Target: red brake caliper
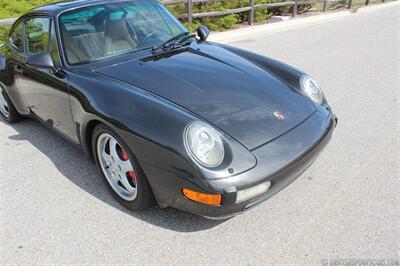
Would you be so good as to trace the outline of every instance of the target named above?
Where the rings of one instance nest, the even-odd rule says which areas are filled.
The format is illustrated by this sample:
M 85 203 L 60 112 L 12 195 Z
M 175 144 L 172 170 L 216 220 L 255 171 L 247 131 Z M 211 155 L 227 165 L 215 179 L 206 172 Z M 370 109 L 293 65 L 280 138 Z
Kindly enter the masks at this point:
M 129 178 L 130 177 L 134 184 L 136 184 L 136 176 L 134 171 L 129 171 L 128 174 Z M 129 158 L 127 154 L 123 148 L 122 151 L 122 159 L 125 161 L 129 160 Z
M 129 159 L 127 154 L 123 148 L 122 151 L 122 158 L 125 162 L 126 161 Z

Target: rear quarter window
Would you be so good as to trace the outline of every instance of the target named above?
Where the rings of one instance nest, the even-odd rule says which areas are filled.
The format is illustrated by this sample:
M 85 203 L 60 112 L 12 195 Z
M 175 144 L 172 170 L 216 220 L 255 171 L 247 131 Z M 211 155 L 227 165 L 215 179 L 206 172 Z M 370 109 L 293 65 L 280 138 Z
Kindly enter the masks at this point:
M 40 52 L 44 52 L 49 51 L 49 45 L 50 23 L 50 19 L 46 18 L 34 18 L 30 19 L 27 19 L 25 23 L 25 32 L 27 43 L 27 52 L 31 53 Z

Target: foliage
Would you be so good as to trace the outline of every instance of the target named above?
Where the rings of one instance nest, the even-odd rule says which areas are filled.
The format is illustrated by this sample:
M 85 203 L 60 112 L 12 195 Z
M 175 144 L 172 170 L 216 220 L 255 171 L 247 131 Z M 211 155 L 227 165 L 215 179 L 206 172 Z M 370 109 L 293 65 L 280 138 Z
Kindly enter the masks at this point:
M 232 14 L 224 16 L 214 17 L 204 17 L 194 20 L 191 30 L 197 29 L 198 25 L 203 24 L 214 31 L 218 31 L 231 28 L 240 23 L 243 23 L 249 21 L 249 11 L 236 14 Z M 218 2 L 193 3 L 192 13 L 200 13 L 214 11 L 221 11 L 250 6 L 250 0 L 226 0 Z M 284 8 L 255 9 L 254 16 L 254 21 L 257 22 L 267 20 L 271 15 L 276 14 L 282 15 L 282 14 L 290 12 L 289 7 Z M 184 3 L 171 6 L 167 6 L 174 15 L 178 16 L 186 13 Z M 255 4 L 278 2 L 280 0 L 255 0 Z M 188 23 L 184 23 L 187 28 L 188 28 Z
M 4 18 L 17 17 L 29 10 L 35 7 L 49 3 L 54 2 L 58 2 L 55 0 L 9 0 L 7 1 L 0 1 L 0 18 Z
M 3 41 L 6 40 L 10 27 L 6 26 L 8 27 L 0 27 L 0 45 L 5 42 Z

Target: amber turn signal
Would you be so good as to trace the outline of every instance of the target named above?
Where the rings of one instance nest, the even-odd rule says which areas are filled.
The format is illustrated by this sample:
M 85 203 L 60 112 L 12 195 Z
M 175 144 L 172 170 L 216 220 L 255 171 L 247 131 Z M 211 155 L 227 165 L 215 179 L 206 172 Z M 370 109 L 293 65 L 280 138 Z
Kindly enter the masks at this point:
M 184 188 L 183 190 L 183 194 L 189 199 L 193 201 L 198 202 L 203 204 L 212 205 L 216 206 L 221 204 L 221 195 L 217 194 L 207 194 L 194 191 L 190 190 L 191 189 Z

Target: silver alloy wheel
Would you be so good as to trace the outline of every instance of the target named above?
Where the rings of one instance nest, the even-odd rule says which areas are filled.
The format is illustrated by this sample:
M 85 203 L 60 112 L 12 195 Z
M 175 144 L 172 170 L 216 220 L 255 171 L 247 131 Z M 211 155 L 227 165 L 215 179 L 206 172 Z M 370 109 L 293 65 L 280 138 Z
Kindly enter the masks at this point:
M 5 97 L 5 93 L 4 89 L 0 86 L 0 111 L 7 119 L 9 116 L 9 109 L 7 101 Z
M 122 198 L 127 201 L 133 201 L 137 196 L 136 175 L 130 160 L 122 147 L 114 137 L 107 133 L 102 133 L 97 140 L 97 153 L 101 168 L 108 182 L 115 192 Z

